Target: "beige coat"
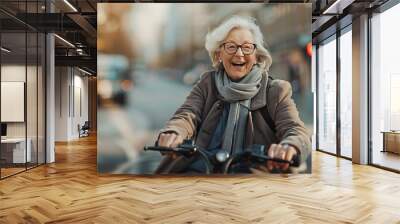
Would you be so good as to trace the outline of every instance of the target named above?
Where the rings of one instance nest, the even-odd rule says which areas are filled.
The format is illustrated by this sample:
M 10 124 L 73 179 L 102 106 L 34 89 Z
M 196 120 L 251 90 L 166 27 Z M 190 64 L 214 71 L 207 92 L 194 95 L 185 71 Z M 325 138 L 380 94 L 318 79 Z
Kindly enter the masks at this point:
M 292 92 L 290 83 L 282 80 L 272 80 L 267 94 L 267 73 L 264 73 L 262 78 L 260 91 L 251 100 L 248 123 L 245 138 L 245 147 L 254 144 L 260 144 L 265 145 L 267 149 L 272 143 L 285 143 L 294 146 L 301 154 L 302 162 L 308 157 L 311 151 L 311 140 L 310 135 L 304 126 L 304 123 L 300 120 L 297 108 L 291 96 Z M 173 131 L 185 138 L 195 139 L 195 144 L 206 149 L 211 139 L 214 131 L 218 123 L 223 110 L 223 102 L 216 88 L 214 78 L 215 71 L 211 71 L 205 73 L 194 87 L 181 107 L 175 113 L 161 132 Z M 275 124 L 276 133 L 273 132 L 265 120 L 262 112 L 267 110 L 260 109 L 267 106 L 269 113 Z

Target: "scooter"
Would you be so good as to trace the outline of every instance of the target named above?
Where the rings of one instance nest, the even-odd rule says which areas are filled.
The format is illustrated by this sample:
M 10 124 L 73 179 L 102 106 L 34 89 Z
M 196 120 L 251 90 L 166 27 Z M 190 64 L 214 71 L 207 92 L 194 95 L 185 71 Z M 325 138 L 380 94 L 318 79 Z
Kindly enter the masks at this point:
M 228 151 L 223 149 L 209 151 L 195 145 L 192 140 L 184 140 L 184 142 L 175 148 L 156 146 L 145 146 L 144 151 L 158 151 L 163 154 L 168 153 L 176 155 L 167 165 L 161 165 L 154 173 L 159 174 L 184 173 L 193 161 L 200 159 L 204 165 L 204 174 L 224 174 L 247 173 L 252 173 L 251 168 L 255 168 L 261 166 L 265 166 L 267 161 L 273 161 L 281 163 L 287 163 L 292 167 L 300 167 L 300 157 L 296 155 L 291 161 L 289 161 L 277 158 L 272 158 L 267 155 L 264 145 L 253 145 L 249 148 L 247 148 L 240 152 L 230 155 Z

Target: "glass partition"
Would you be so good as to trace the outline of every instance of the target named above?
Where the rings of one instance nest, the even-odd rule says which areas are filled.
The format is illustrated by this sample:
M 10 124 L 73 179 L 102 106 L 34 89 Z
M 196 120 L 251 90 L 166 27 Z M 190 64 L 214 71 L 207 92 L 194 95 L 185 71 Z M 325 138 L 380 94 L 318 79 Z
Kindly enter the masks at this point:
M 348 158 L 352 158 L 352 36 L 351 27 L 350 25 L 349 30 L 345 30 L 343 34 L 340 37 L 340 129 L 340 151 L 341 155 Z
M 372 156 L 371 154 L 373 164 L 400 171 L 400 105 L 399 101 L 400 89 L 400 64 L 398 61 L 398 53 L 400 50 L 400 44 L 399 42 L 400 34 L 395 28 L 400 20 L 400 3 L 382 13 L 374 15 L 371 19 L 371 27 L 372 31 L 371 56 L 372 63 L 371 64 L 372 71 L 371 72 L 371 118 Z
M 38 43 L 38 36 L 36 32 L 27 32 L 27 51 L 28 55 L 27 68 L 27 96 L 26 100 L 27 108 L 26 106 L 27 114 L 27 136 L 28 150 L 30 147 L 30 159 L 27 164 L 27 168 L 33 167 L 37 165 L 37 161 L 38 153 L 37 154 L 38 146 L 37 140 L 38 124 L 38 118 L 37 120 L 38 112 L 38 101 L 37 103 L 38 93 L 37 83 L 38 77 L 38 65 L 37 67 L 38 59 L 38 51 L 37 47 Z
M 37 44 L 38 38 L 37 33 L 35 30 L 27 28 L 27 33 L 27 92 L 27 141 L 29 145 L 31 152 L 31 158 L 27 165 L 28 169 L 33 167 L 37 165 L 37 63 L 38 57 Z M 30 14 L 37 13 L 38 9 L 37 1 L 27 1 L 27 6 L 25 11 Z M 30 19 L 32 23 L 37 23 L 39 17 L 34 17 Z
M 318 149 L 324 151 L 336 154 L 336 117 L 336 38 L 334 35 L 318 47 L 318 104 Z
M 2 166 L 1 175 L 4 177 L 26 170 L 26 162 L 30 162 L 31 152 L 29 147 L 30 143 L 26 141 L 27 128 L 26 121 L 26 82 L 27 68 L 26 64 L 27 58 L 26 43 L 27 39 L 26 32 L 13 32 L 7 33 L 3 32 L 1 35 L 1 45 L 3 50 L 1 50 L 1 104 L 0 108 L 1 112 L 1 121 L 3 126 L 3 130 L 1 144 L 1 156 Z
M 2 135 L 0 147 L 0 179 L 26 170 L 35 167 L 39 164 L 45 163 L 45 62 L 46 55 L 45 48 L 46 41 L 44 33 L 17 20 L 11 16 L 0 12 L 0 37 L 1 55 L 0 59 L 1 103 L 0 107 L 1 115 L 1 133 Z M 15 2 L 1 2 L 0 6 L 7 6 L 8 8 L 15 9 L 17 13 L 41 13 L 43 10 L 44 1 L 32 1 L 27 3 L 27 1 L 19 1 L 17 5 Z
M 45 69 L 46 61 L 45 63 L 46 57 L 45 46 L 46 42 L 44 33 L 38 33 L 38 63 L 37 67 L 38 71 L 37 78 L 37 99 L 38 103 L 37 108 L 37 132 L 38 130 L 37 138 L 37 142 L 38 152 L 37 161 L 39 165 L 45 163 L 46 154 L 45 149 L 45 92 L 46 94 L 45 87 L 46 89 L 45 80 Z

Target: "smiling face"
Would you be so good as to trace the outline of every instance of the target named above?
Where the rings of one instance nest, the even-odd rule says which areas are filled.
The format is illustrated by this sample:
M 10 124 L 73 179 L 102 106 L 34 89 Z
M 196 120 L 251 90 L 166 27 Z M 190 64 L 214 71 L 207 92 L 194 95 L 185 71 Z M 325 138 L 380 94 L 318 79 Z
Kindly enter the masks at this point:
M 224 68 L 230 79 L 234 80 L 238 80 L 240 79 L 250 72 L 253 66 L 256 62 L 256 55 L 255 51 L 251 54 L 247 55 L 243 54 L 241 47 L 237 49 L 236 53 L 232 54 L 228 54 L 224 48 L 224 46 L 220 46 L 220 50 L 217 55 L 222 61 Z M 223 43 L 233 43 L 237 45 L 250 44 L 254 44 L 254 38 L 252 33 L 247 29 L 239 28 L 235 28 L 229 32 Z

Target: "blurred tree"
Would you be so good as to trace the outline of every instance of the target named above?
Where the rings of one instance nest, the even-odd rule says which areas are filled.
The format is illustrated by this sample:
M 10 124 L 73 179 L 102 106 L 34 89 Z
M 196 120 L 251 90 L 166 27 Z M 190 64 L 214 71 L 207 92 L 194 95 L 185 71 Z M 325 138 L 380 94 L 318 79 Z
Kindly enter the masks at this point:
M 134 47 L 134 43 L 129 37 L 127 30 L 126 30 L 129 24 L 128 15 L 132 12 L 133 6 L 132 4 L 121 4 L 113 3 L 111 8 L 107 3 L 99 4 L 98 17 L 98 40 L 97 45 L 98 51 L 102 53 L 113 54 L 119 54 L 127 57 L 131 62 L 135 55 Z

